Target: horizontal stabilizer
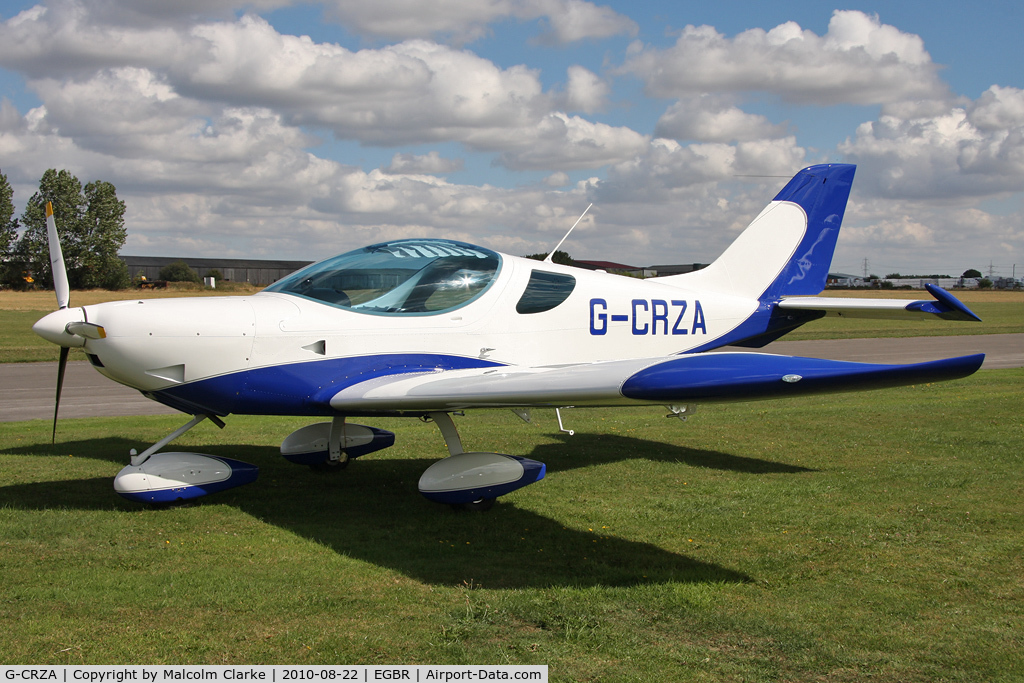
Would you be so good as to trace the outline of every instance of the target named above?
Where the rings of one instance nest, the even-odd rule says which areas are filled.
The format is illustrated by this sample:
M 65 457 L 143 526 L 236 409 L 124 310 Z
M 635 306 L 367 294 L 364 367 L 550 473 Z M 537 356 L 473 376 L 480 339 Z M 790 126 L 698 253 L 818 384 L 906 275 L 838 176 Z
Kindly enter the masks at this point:
M 790 297 L 782 299 L 776 307 L 786 310 L 819 311 L 829 315 L 856 318 L 881 318 L 892 319 L 923 318 L 929 315 L 934 315 L 947 320 L 968 321 L 981 321 L 981 319 L 950 293 L 934 285 L 927 284 L 926 287 L 936 300 L 875 299 L 828 297 Z

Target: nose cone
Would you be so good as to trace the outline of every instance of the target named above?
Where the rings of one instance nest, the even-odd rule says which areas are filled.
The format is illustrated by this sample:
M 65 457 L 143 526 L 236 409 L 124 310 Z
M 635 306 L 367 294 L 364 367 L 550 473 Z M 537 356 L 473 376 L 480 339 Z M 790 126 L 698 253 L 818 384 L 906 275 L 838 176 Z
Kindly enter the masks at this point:
M 85 318 L 83 308 L 66 308 L 50 313 L 35 323 L 32 328 L 35 333 L 46 340 L 63 347 L 80 347 L 85 345 L 85 338 L 66 332 L 67 324 L 75 322 L 83 322 Z

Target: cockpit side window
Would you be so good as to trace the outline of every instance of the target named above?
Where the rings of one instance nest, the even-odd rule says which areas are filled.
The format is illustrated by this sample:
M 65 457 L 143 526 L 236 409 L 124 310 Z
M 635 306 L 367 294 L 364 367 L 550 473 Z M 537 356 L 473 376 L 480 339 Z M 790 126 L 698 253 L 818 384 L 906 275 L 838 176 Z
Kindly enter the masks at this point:
M 463 306 L 481 295 L 495 279 L 500 269 L 501 261 L 499 254 L 483 248 L 448 240 L 401 240 L 369 246 L 310 266 L 268 287 L 266 291 L 288 293 L 353 311 L 382 315 L 437 314 Z
M 533 270 L 526 288 L 516 307 L 517 312 L 521 314 L 531 314 L 544 312 L 553 309 L 565 301 L 575 289 L 576 279 L 570 275 L 537 270 Z

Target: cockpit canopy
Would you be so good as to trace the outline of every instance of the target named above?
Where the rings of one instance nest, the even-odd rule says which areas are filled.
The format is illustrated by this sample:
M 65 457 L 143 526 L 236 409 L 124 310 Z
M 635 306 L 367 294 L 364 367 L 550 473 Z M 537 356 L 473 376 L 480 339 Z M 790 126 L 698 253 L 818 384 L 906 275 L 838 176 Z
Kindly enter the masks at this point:
M 288 293 L 357 312 L 382 315 L 437 314 L 464 306 L 482 294 L 496 278 L 501 266 L 501 258 L 497 253 L 480 247 L 450 240 L 430 239 L 407 239 L 377 244 L 343 254 L 309 266 L 290 275 L 269 287 L 264 291 Z

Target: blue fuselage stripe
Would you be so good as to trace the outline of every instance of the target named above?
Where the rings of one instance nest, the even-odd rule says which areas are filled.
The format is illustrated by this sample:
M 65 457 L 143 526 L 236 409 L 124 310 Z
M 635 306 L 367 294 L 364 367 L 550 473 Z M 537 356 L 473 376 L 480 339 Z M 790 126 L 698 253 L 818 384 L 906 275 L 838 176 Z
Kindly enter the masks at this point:
M 330 359 L 265 367 L 237 372 L 151 392 L 153 398 L 183 412 L 205 412 L 221 415 L 230 414 L 320 416 L 333 414 L 329 400 L 341 390 L 367 380 L 390 375 L 501 366 L 493 361 L 439 354 L 393 354 Z

